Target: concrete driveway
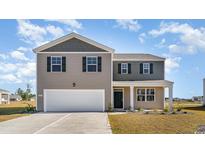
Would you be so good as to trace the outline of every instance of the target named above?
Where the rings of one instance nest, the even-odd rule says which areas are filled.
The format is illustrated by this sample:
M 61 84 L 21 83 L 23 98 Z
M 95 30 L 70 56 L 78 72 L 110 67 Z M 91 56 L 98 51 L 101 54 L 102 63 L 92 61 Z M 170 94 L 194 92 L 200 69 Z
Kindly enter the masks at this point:
M 107 113 L 89 112 L 78 112 L 74 113 L 39 113 L 15 119 L 3 122 L 0 122 L 0 133 L 3 134 L 108 134 L 112 133 L 109 125 Z

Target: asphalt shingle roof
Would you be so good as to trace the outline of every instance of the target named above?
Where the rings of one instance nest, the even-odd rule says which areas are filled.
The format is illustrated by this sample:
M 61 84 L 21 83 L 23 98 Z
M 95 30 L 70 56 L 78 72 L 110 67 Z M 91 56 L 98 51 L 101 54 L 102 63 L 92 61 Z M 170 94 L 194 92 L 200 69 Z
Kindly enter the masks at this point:
M 144 59 L 142 60 L 148 60 L 149 62 L 149 60 L 164 61 L 165 59 L 165 58 L 157 56 L 150 54 L 136 53 L 137 54 L 131 53 L 133 54 L 115 54 L 114 53 L 113 58 L 119 60 L 124 60 L 129 59 L 129 60 L 131 59 L 136 60 L 140 60 Z

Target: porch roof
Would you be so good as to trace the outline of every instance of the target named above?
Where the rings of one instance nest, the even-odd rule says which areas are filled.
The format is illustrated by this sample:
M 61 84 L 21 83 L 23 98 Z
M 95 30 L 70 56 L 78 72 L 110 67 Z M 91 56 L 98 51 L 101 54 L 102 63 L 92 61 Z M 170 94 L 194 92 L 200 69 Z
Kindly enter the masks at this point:
M 172 87 L 174 83 L 174 82 L 166 80 L 147 80 L 145 81 L 113 81 L 113 84 L 111 85 L 116 86 L 120 86 L 124 87 L 129 86 L 144 87 Z

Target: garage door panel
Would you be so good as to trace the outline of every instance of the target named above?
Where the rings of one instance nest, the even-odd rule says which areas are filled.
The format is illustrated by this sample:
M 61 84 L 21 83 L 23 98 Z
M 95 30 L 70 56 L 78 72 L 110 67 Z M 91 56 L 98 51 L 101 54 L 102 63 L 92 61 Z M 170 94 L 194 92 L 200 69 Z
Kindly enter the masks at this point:
M 44 111 L 104 111 L 104 90 L 44 90 Z

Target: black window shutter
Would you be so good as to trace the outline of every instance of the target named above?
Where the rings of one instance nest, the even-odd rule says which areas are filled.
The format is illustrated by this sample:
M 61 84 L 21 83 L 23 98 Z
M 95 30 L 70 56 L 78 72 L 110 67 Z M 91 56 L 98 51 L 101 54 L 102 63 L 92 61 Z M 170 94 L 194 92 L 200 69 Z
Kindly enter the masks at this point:
M 101 72 L 102 70 L 102 59 L 99 55 L 98 57 L 98 72 Z
M 119 63 L 118 66 L 118 73 L 121 74 L 121 63 Z
M 131 74 L 131 65 L 132 64 L 128 63 L 128 74 Z
M 66 72 L 66 57 L 62 57 L 62 72 Z
M 140 63 L 140 74 L 143 74 L 143 63 Z
M 153 63 L 150 63 L 150 74 L 153 74 Z
M 82 57 L 82 71 L 85 72 L 86 72 L 86 57 Z
M 51 57 L 49 57 L 51 56 L 47 57 L 47 72 L 51 72 Z

